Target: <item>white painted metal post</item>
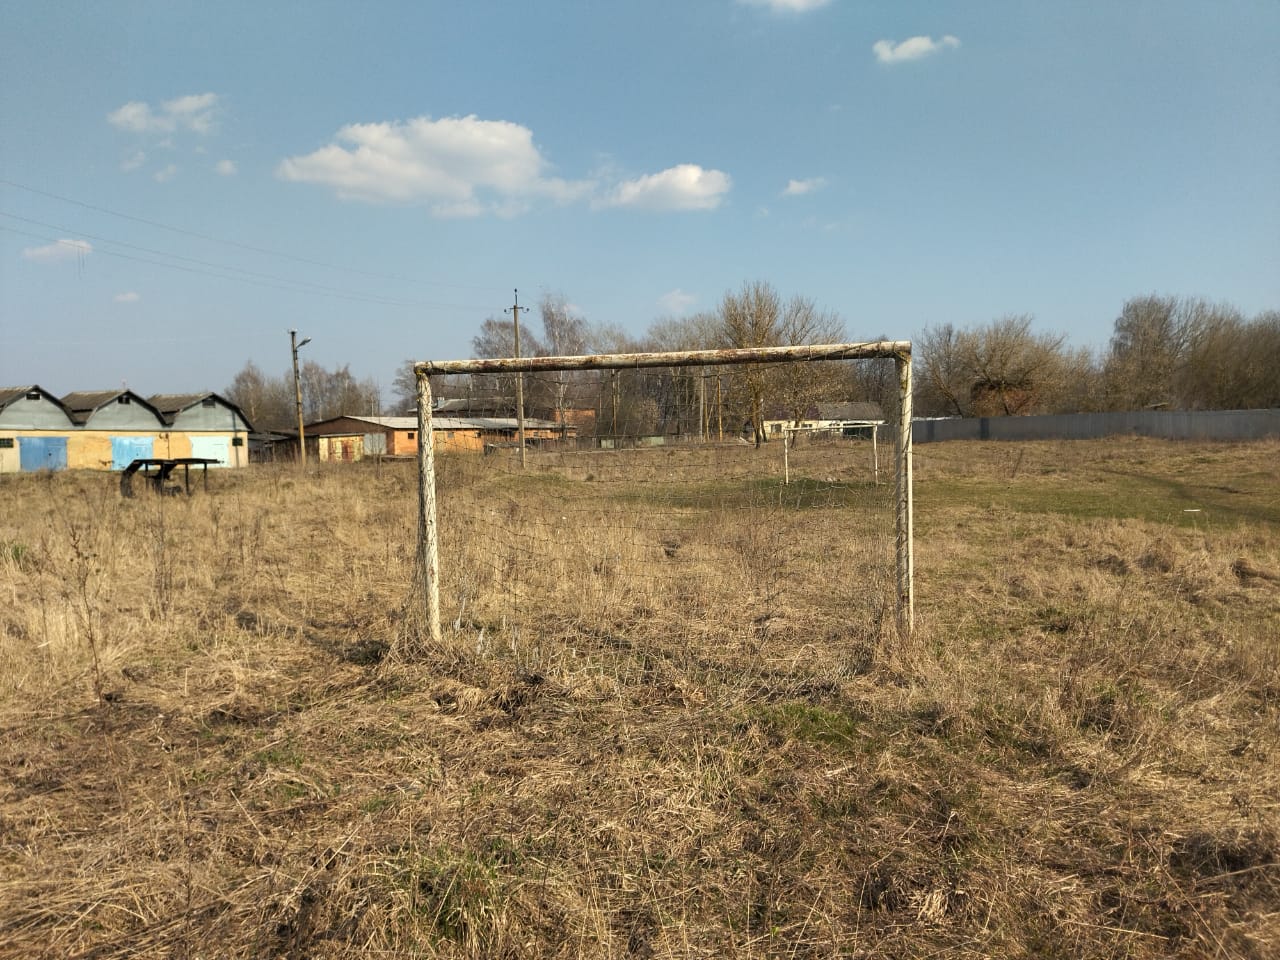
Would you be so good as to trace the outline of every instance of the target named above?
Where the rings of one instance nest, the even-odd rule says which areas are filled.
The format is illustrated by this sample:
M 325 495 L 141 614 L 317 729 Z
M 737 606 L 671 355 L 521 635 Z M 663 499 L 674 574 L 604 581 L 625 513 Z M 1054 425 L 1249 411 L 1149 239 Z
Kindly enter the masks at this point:
M 878 424 L 872 424 L 873 473 L 874 481 L 875 485 L 879 486 L 879 468 L 877 439 L 878 429 Z
M 908 352 L 899 354 L 896 359 L 900 390 L 900 413 L 898 429 L 896 512 L 897 623 L 900 634 L 908 636 L 913 632 L 914 622 L 913 494 L 912 467 L 912 390 L 911 357 Z
M 441 639 L 438 573 L 438 541 L 432 417 L 432 395 L 428 374 L 418 372 L 417 380 L 419 503 L 419 522 L 417 552 L 417 563 L 423 591 L 423 613 L 431 640 L 438 643 Z
M 784 485 L 789 485 L 789 458 L 788 449 L 789 445 L 788 440 L 790 431 L 788 427 L 784 427 L 783 432 L 783 438 L 784 480 Z

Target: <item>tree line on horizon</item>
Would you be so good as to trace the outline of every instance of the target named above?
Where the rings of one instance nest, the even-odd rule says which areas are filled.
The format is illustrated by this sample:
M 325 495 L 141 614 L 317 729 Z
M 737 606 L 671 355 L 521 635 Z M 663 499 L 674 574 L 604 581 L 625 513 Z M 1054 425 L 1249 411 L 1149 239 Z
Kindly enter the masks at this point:
M 1250 319 L 1232 305 L 1193 298 L 1147 295 L 1128 300 L 1115 321 L 1110 343 L 1101 351 L 1067 347 L 1065 335 L 1034 332 L 1029 316 L 1009 316 L 966 330 L 947 324 L 926 328 L 915 342 L 915 402 L 917 415 L 961 417 L 1165 409 L 1170 410 L 1258 409 L 1280 407 L 1280 310 L 1265 311 Z
M 1194 410 L 1280 407 L 1280 310 L 1265 311 L 1250 319 L 1231 304 L 1153 294 L 1132 298 L 1123 305 L 1108 345 L 1100 350 L 1070 347 L 1064 334 L 1035 331 L 1030 315 L 1005 316 L 968 329 L 949 324 L 928 326 L 913 339 L 915 415 L 965 417 L 1153 409 Z M 878 403 L 890 419 L 897 413 L 897 377 L 891 360 L 639 371 L 578 371 L 524 376 L 525 416 L 575 426 L 579 435 L 671 434 L 746 437 L 765 443 L 765 420 L 805 419 L 818 401 Z M 800 295 L 785 299 L 768 283 L 755 280 L 726 293 L 715 309 L 685 317 L 658 319 L 640 336 L 583 318 L 560 293 L 544 294 L 536 309 L 537 323 L 521 322 L 521 356 L 680 351 L 840 342 L 848 339 L 843 319 Z M 383 413 L 379 387 L 374 379 L 357 380 L 345 365 L 332 371 L 308 361 L 300 367 L 304 420 Z M 292 371 L 270 377 L 249 361 L 225 391 L 258 429 L 289 429 L 297 425 Z M 474 403 L 477 410 L 514 415 L 515 375 L 434 377 L 434 396 Z M 477 359 L 515 356 L 514 320 L 491 316 L 481 322 L 471 344 Z M 404 361 L 392 379 L 390 413 L 411 416 L 416 408 L 416 384 L 411 361 Z

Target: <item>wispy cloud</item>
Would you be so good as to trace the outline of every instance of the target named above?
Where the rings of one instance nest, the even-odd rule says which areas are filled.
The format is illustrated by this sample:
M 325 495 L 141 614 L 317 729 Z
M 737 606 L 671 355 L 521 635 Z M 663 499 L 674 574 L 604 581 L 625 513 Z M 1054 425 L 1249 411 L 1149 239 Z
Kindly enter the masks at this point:
M 309 154 L 287 158 L 278 165 L 276 175 L 284 180 L 319 184 L 333 189 L 341 198 L 377 202 L 427 203 L 437 216 L 475 216 L 485 212 L 508 214 L 519 212 L 530 199 L 541 197 L 565 202 L 584 195 L 592 188 L 589 182 L 571 182 L 546 175 L 549 165 L 533 141 L 532 130 L 513 122 L 484 120 L 472 115 L 434 120 L 426 116 L 403 122 L 387 122 L 346 125 L 337 132 L 334 142 Z
M 676 288 L 660 296 L 657 302 L 660 308 L 666 312 L 675 315 L 683 315 L 697 300 L 697 296 Z
M 928 36 L 915 36 L 897 43 L 887 40 L 879 40 L 873 45 L 872 49 L 878 61 L 882 63 L 891 64 L 919 59 L 939 52 L 948 48 L 956 48 L 960 46 L 959 38 L 951 35 L 945 35 L 936 41 Z
M 825 177 L 816 177 L 805 179 L 791 179 L 783 191 L 783 196 L 800 196 L 820 190 L 828 184 Z
M 223 159 L 216 164 L 215 169 L 216 173 L 222 176 L 233 176 L 237 174 L 238 168 L 235 162 L 229 159 Z
M 731 177 L 722 171 L 704 168 L 695 164 L 681 164 L 656 173 L 621 182 L 595 203 L 598 207 L 624 207 L 651 210 L 709 210 L 717 208 L 732 186 Z
M 141 297 L 136 291 L 127 291 L 114 295 L 113 302 L 123 304 L 140 302 Z
M 170 164 L 155 172 L 152 176 L 157 183 L 164 183 L 173 179 L 178 174 L 178 167 L 174 164 Z
M 206 136 L 213 131 L 219 102 L 218 94 L 204 93 L 183 96 L 163 102 L 157 107 L 141 101 L 130 101 L 107 115 L 108 122 L 117 128 L 136 133 L 171 133 L 182 129 Z
M 751 6 L 768 8 L 773 11 L 791 13 L 805 12 L 823 7 L 829 4 L 832 0 L 739 0 L 740 3 Z
M 49 263 L 79 259 L 91 253 L 93 249 L 91 244 L 83 240 L 63 238 L 43 246 L 26 248 L 21 253 L 22 258 L 31 261 Z
M 121 170 L 125 172 L 131 172 L 140 168 L 146 161 L 146 153 L 142 151 L 137 151 L 121 163 Z

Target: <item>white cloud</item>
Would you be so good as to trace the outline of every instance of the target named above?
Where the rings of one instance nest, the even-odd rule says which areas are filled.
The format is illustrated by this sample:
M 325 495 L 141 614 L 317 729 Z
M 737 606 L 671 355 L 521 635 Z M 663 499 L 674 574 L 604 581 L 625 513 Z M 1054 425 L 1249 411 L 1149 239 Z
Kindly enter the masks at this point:
M 696 296 L 677 288 L 666 293 L 657 299 L 658 305 L 666 312 L 675 315 L 682 315 L 697 300 Z
M 654 210 L 708 210 L 716 208 L 730 189 L 732 181 L 729 175 L 719 170 L 706 169 L 694 164 L 680 164 L 657 173 L 622 182 L 595 204 L 604 207 L 624 207 Z
M 748 6 L 765 7 L 776 12 L 806 12 L 828 5 L 832 0 L 738 0 Z
M 824 188 L 827 184 L 826 178 L 819 177 L 800 180 L 790 179 L 783 192 L 783 196 L 801 196 Z
M 276 169 L 277 176 L 288 181 L 316 183 L 333 188 L 341 198 L 375 202 L 428 203 L 437 216 L 464 217 L 489 212 L 510 216 L 522 211 L 533 198 L 546 197 L 563 202 L 583 197 L 593 186 L 588 182 L 571 182 L 545 175 L 549 165 L 533 142 L 532 130 L 512 122 L 482 120 L 473 115 L 435 120 L 425 116 L 406 121 L 346 125 L 337 132 L 336 141 L 307 155 L 285 158 Z
M 237 174 L 238 170 L 236 163 L 233 160 L 225 159 L 218 162 L 215 167 L 215 171 L 220 175 L 225 176 L 232 176 Z
M 117 294 L 113 298 L 113 302 L 118 303 L 136 303 L 141 299 L 139 293 L 132 291 L 128 291 Z
M 182 130 L 188 130 L 204 136 L 213 131 L 219 97 L 214 92 L 183 96 L 163 102 L 156 109 L 144 101 L 130 101 L 107 115 L 108 122 L 120 129 L 136 133 L 166 133 Z
M 153 179 L 158 183 L 163 183 L 167 182 L 175 177 L 178 171 L 178 167 L 174 164 L 170 164 L 165 167 L 157 171 L 153 175 Z
M 138 151 L 121 163 L 121 170 L 125 172 L 131 172 L 141 167 L 146 162 L 146 154 L 142 151 Z
M 891 64 L 919 59 L 936 53 L 947 48 L 955 48 L 960 46 L 959 39 L 951 35 L 945 35 L 936 41 L 927 36 L 915 36 L 897 43 L 886 40 L 879 40 L 872 47 L 876 57 L 881 63 Z
M 64 238 L 40 247 L 33 247 L 24 249 L 21 255 L 23 259 L 39 262 L 56 262 L 80 258 L 92 252 L 92 245 L 86 241 Z

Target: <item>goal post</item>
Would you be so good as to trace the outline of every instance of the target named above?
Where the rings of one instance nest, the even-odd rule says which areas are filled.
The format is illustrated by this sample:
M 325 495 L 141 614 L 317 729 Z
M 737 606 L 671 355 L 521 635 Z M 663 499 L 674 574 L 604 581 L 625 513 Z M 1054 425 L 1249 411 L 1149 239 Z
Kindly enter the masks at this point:
M 911 433 L 912 409 L 911 343 L 907 341 L 869 342 L 668 352 L 416 362 L 413 367 L 417 382 L 419 519 L 416 561 L 421 582 L 420 611 L 432 641 L 441 639 L 439 541 L 437 514 L 431 376 L 454 374 L 532 374 L 571 371 L 754 365 L 824 361 L 890 359 L 895 360 L 899 387 L 899 410 L 895 464 L 895 614 L 899 633 L 909 635 L 914 627 L 913 511 Z

